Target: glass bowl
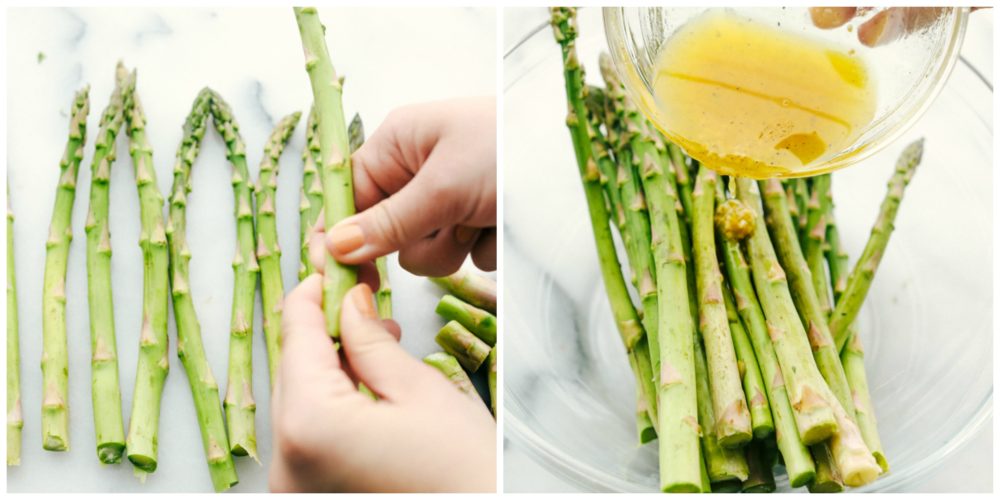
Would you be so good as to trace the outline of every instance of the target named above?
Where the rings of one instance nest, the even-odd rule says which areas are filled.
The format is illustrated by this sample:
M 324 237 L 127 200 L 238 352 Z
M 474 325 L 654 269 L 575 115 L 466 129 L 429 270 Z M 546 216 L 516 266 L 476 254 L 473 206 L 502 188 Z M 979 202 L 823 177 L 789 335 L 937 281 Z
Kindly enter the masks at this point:
M 835 172 L 833 182 L 838 219 L 846 248 L 854 260 L 861 252 L 899 152 L 907 142 L 925 136 L 925 157 L 906 193 L 887 252 L 859 318 L 873 400 L 891 472 L 857 491 L 896 491 L 910 488 L 992 420 L 992 138 L 992 90 L 966 63 L 960 63 L 924 116 L 889 148 L 864 160 L 862 167 Z M 612 319 L 598 269 L 597 257 L 565 118 L 565 101 L 560 53 L 548 26 L 541 26 L 504 56 L 504 285 L 505 343 L 504 370 L 505 434 L 511 443 L 557 475 L 584 491 L 655 491 L 657 486 L 657 444 L 638 445 L 634 423 L 635 397 L 634 380 Z M 580 10 L 579 54 L 590 83 L 599 84 L 596 55 L 606 48 L 599 9 Z M 778 471 L 779 490 L 790 490 L 782 470 Z M 507 476 L 508 485 L 519 478 Z
M 772 167 L 773 171 L 762 175 L 797 176 L 812 175 L 852 165 L 870 157 L 904 133 L 927 108 L 944 84 L 958 57 L 969 8 L 940 8 L 940 15 L 927 25 L 890 43 L 874 48 L 865 47 L 858 39 L 858 27 L 873 16 L 879 9 L 870 10 L 837 29 L 821 30 L 813 25 L 807 8 L 764 7 L 748 8 L 707 8 L 608 7 L 603 9 L 605 30 L 611 55 L 628 92 L 648 117 L 679 144 L 685 143 L 678 131 L 669 129 L 652 92 L 655 75 L 654 65 L 662 47 L 685 24 L 712 12 L 725 11 L 729 15 L 774 27 L 785 33 L 795 34 L 850 51 L 864 63 L 873 82 L 876 99 L 874 115 L 869 125 L 851 133 L 843 142 L 806 165 L 790 169 Z M 716 155 L 726 155 L 737 151 L 710 151 Z M 724 173 L 734 173 L 723 164 L 717 168 Z

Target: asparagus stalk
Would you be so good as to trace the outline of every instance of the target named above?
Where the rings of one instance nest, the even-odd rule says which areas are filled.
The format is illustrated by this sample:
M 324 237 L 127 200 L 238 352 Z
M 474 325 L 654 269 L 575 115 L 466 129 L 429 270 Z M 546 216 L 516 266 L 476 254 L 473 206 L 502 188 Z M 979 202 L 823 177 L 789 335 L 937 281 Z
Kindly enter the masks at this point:
M 784 272 L 778 262 L 759 211 L 759 195 L 752 191 L 753 187 L 741 178 L 738 182 L 738 197 L 747 207 L 755 212 L 756 228 L 746 241 L 749 259 L 756 291 L 767 320 L 767 329 L 781 368 L 781 373 L 785 376 L 790 403 L 795 411 L 795 418 L 799 434 L 804 444 L 814 444 L 829 438 L 836 430 L 836 424 L 829 403 L 820 396 L 825 384 L 812 358 L 811 351 L 804 335 L 796 335 L 802 328 L 788 289 Z M 788 325 L 792 325 L 791 332 Z
M 667 149 L 670 156 L 678 187 L 679 198 L 683 211 L 685 220 L 689 226 L 692 224 L 692 219 L 694 207 L 691 174 L 687 166 L 680 148 L 673 144 L 670 144 Z
M 436 313 L 448 320 L 455 320 L 481 340 L 491 346 L 496 346 L 497 326 L 496 317 L 486 311 L 466 303 L 451 295 L 445 295 L 440 300 L 436 309 Z
M 840 355 L 855 404 L 855 416 L 863 438 L 883 472 L 888 472 L 889 466 L 880 439 L 864 366 L 864 353 L 860 338 L 856 330 L 856 324 L 852 324 L 849 328 L 850 341 Z M 834 220 L 831 201 L 829 205 L 827 232 L 828 248 L 826 254 L 832 281 L 841 287 L 834 286 L 834 298 L 838 301 L 846 287 L 846 276 L 848 268 L 848 256 L 841 246 L 839 232 Z
M 696 273 L 701 336 L 704 340 L 707 357 L 709 380 L 716 419 L 715 426 L 720 445 L 726 448 L 739 448 L 752 438 L 751 418 L 743 389 L 722 292 L 722 282 L 717 259 L 713 221 L 715 188 L 717 180 L 716 174 L 708 169 L 702 169 L 699 173 L 693 195 L 694 210 L 692 214 L 693 245 Z
M 629 295 L 621 270 L 609 224 L 610 220 L 600 182 L 600 176 L 591 147 L 589 128 L 585 119 L 583 71 L 576 56 L 575 41 L 576 33 L 574 8 L 551 8 L 551 21 L 555 38 L 562 50 L 566 94 L 569 109 L 566 122 L 570 133 L 587 204 L 604 285 L 616 324 L 638 382 L 643 388 L 652 383 L 652 369 L 649 357 L 649 346 L 641 322 Z M 467 272 L 460 271 L 455 275 L 434 281 L 458 297 L 472 304 L 495 313 L 496 301 L 495 282 Z M 644 402 L 649 409 L 650 401 L 640 400 L 640 410 Z
M 800 487 L 812 481 L 815 474 L 815 466 L 807 449 L 800 439 L 793 408 L 790 402 L 785 381 L 769 335 L 768 327 L 753 287 L 748 266 L 738 242 L 722 237 L 723 228 L 717 228 L 722 246 L 722 255 L 728 280 L 733 292 L 736 309 L 748 331 L 762 375 L 767 382 L 764 386 L 774 422 L 775 434 L 778 448 L 784 458 L 786 470 L 792 487 Z
M 204 450 L 215 491 L 223 491 L 237 484 L 238 480 L 228 441 L 219 395 L 219 390 L 207 359 L 201 337 L 200 329 L 190 291 L 189 270 L 190 251 L 186 242 L 186 212 L 187 196 L 191 189 L 190 180 L 191 169 L 198 155 L 200 142 L 204 136 L 212 95 L 208 88 L 199 93 L 185 122 L 182 141 L 177 152 L 166 233 L 170 254 L 169 264 L 173 303 L 178 336 L 178 355 L 185 369 L 192 393 L 200 427 Z
M 317 130 L 321 151 L 320 176 L 323 184 L 324 228 L 328 230 L 341 220 L 353 214 L 355 210 L 349 142 L 342 104 L 342 80 L 338 78 L 330 59 L 324 37 L 324 29 L 314 7 L 295 7 L 294 11 L 299 28 L 306 59 L 306 67 L 311 83 L 317 116 Z M 327 333 L 334 338 L 339 338 L 339 324 L 341 304 L 344 296 L 357 281 L 356 267 L 339 263 L 328 254 L 325 265 L 323 299 Z
M 103 463 L 120 463 L 125 446 L 125 440 L 115 334 L 111 280 L 111 247 L 108 221 L 109 213 L 109 190 L 111 166 L 116 158 L 115 147 L 118 132 L 124 120 L 124 96 L 130 89 L 134 75 L 129 75 L 120 61 L 116 69 L 116 85 L 110 101 L 103 114 L 91 166 L 92 176 L 88 214 L 85 228 L 87 239 L 88 298 L 92 354 L 92 398 L 98 459 Z
M 281 154 L 301 116 L 301 112 L 294 112 L 279 121 L 266 143 L 262 160 L 259 168 L 258 183 L 255 188 L 257 237 L 256 257 L 259 264 L 262 295 L 263 319 L 263 328 L 268 357 L 268 365 L 272 389 L 275 384 L 280 353 L 281 319 L 282 314 L 281 310 L 284 292 L 280 264 L 281 251 L 279 247 L 275 212 L 276 203 L 277 181 Z
M 834 493 L 841 492 L 844 488 L 844 482 L 837 467 L 829 445 L 825 442 L 811 446 L 810 448 L 816 467 L 816 474 L 814 480 L 807 486 L 810 493 Z
M 16 268 L 14 262 L 14 236 L 13 232 L 14 216 L 10 206 L 9 187 L 8 190 L 7 239 L 7 466 L 20 465 L 21 457 L 21 436 L 23 425 L 20 391 L 20 362 L 16 281 Z
M 768 493 L 773 492 L 776 488 L 775 482 L 771 466 L 764 455 L 763 442 L 756 441 L 749 444 L 745 449 L 746 458 L 749 468 L 749 473 L 747 479 L 742 482 L 741 491 L 745 493 Z
M 658 322 L 660 357 L 659 411 L 660 473 L 661 489 L 666 492 L 695 492 L 701 490 L 698 453 L 697 399 L 695 365 L 692 358 L 696 333 L 692 312 L 693 300 L 690 296 L 684 250 L 681 241 L 681 228 L 684 224 L 677 211 L 676 191 L 666 173 L 655 146 L 648 142 L 648 147 L 633 151 L 642 174 L 643 186 L 650 212 L 653 259 L 656 269 L 658 297 L 672 297 L 672 300 L 658 300 Z
M 423 358 L 424 362 L 441 372 L 448 380 L 452 382 L 459 391 L 473 399 L 479 400 L 479 397 L 468 374 L 464 371 L 458 360 L 452 355 L 442 352 L 435 352 Z
M 496 282 L 467 269 L 462 268 L 452 275 L 441 277 L 433 277 L 429 279 L 444 289 L 449 293 L 472 305 L 496 314 L 497 293 Z
M 814 444 L 821 441 L 815 437 L 826 435 L 836 464 L 847 486 L 860 486 L 874 480 L 881 471 L 863 441 L 852 414 L 847 412 L 824 381 L 810 355 L 806 332 L 796 313 L 784 272 L 779 264 L 764 225 L 760 196 L 754 189 L 755 185 L 749 179 L 738 179 L 738 196 L 755 214 L 757 228 L 749 238 L 750 259 L 757 291 L 769 323 L 769 332 L 784 374 L 794 374 L 797 387 L 792 389 L 792 402 L 803 443 Z M 816 424 L 813 428 L 804 423 Z
M 392 319 L 392 294 L 389 276 L 387 260 L 387 256 L 380 256 L 375 259 L 375 265 L 379 280 L 379 286 L 375 293 L 376 306 L 379 317 L 383 319 Z M 355 114 L 350 123 L 348 129 L 349 142 L 350 150 L 352 154 L 362 146 L 365 140 L 365 134 L 363 122 L 359 114 Z
M 260 268 L 256 258 L 254 218 L 252 208 L 252 191 L 245 153 L 245 146 L 230 107 L 219 94 L 211 90 L 210 109 L 215 127 L 226 144 L 228 158 L 233 167 L 232 180 L 234 198 L 237 238 L 237 250 L 233 261 L 234 287 L 229 357 L 228 384 L 224 403 L 227 419 L 227 427 L 232 455 L 239 456 L 248 455 L 257 460 L 255 422 L 255 404 L 252 387 L 252 329 L 257 278 Z M 266 197 L 261 207 L 262 212 L 273 211 L 273 201 L 269 208 Z
M 491 348 L 488 359 L 489 367 L 488 376 L 488 384 L 490 399 L 491 410 L 495 417 L 496 415 L 496 408 L 497 404 L 496 389 L 497 365 L 497 349 L 496 346 Z
M 168 346 L 169 259 L 163 212 L 164 199 L 159 189 L 152 157 L 152 148 L 146 134 L 146 119 L 139 97 L 134 88 L 135 80 L 133 76 L 132 87 L 127 94 L 125 105 L 125 118 L 140 204 L 140 219 L 141 227 L 139 243 L 142 250 L 144 263 L 143 318 L 140 331 L 139 356 L 126 444 L 128 458 L 139 471 L 154 472 L 157 466 L 158 432 L 162 394 L 169 367 Z
M 320 161 L 318 138 L 316 136 L 316 118 L 315 110 L 313 107 L 308 116 L 305 133 L 306 141 L 302 154 L 303 172 L 300 209 L 300 258 L 299 281 L 303 280 L 309 275 L 316 271 L 309 257 L 309 235 L 316 222 L 323 207 L 323 189 L 319 170 L 317 166 Z
M 835 347 L 826 322 L 827 317 L 823 312 L 814 286 L 812 277 L 797 239 L 796 229 L 787 209 L 787 200 L 778 180 L 771 179 L 760 183 L 764 205 L 768 215 L 768 228 L 775 242 L 775 248 L 784 269 L 794 302 L 807 329 L 809 342 L 812 348 L 817 367 L 831 390 L 848 415 L 853 421 L 854 405 L 839 357 L 839 352 Z
M 832 302 L 830 296 L 830 284 L 826 272 L 824 249 L 826 242 L 826 227 L 828 220 L 830 198 L 830 174 L 824 174 L 813 179 L 811 192 L 808 204 L 807 226 L 804 233 L 806 237 L 802 245 L 802 249 L 812 280 L 812 284 L 817 296 L 820 312 L 827 317 L 832 311 Z
M 719 443 L 713 406 L 712 395 L 709 385 L 709 367 L 706 361 L 706 355 L 700 340 L 694 340 L 694 357 L 697 398 L 698 419 L 701 429 L 701 451 L 703 455 L 707 474 L 711 483 L 717 483 L 736 479 L 742 481 L 748 479 L 749 471 L 747 461 L 742 451 L 738 449 L 724 448 Z
M 67 451 L 69 446 L 68 411 L 68 361 L 66 327 L 66 273 L 69 248 L 72 237 L 72 213 L 79 167 L 82 160 L 86 133 L 86 119 L 89 109 L 89 87 L 85 87 L 76 93 L 71 109 L 68 139 L 60 164 L 60 174 L 47 242 L 42 304 L 43 350 L 42 354 L 43 394 L 41 423 L 43 448 L 52 451 Z
M 655 388 L 659 385 L 660 362 L 659 351 L 658 312 L 655 271 L 651 250 L 651 234 L 648 210 L 643 192 L 640 178 L 633 160 L 630 142 L 638 138 L 634 126 L 637 116 L 625 95 L 621 85 L 605 57 L 601 61 L 601 72 L 608 86 L 608 97 L 605 102 L 606 124 L 609 140 L 614 140 L 618 149 L 615 162 L 608 161 L 604 141 L 593 141 L 595 156 L 603 177 L 608 179 L 606 187 L 612 204 L 619 216 L 619 229 L 623 239 L 632 273 L 632 281 L 642 304 L 642 323 L 645 331 L 653 380 L 640 381 L 647 404 L 645 408 L 653 427 L 658 427 L 658 408 Z M 592 134 L 598 135 L 596 127 L 592 127 Z
M 742 380 L 743 391 L 747 398 L 751 419 L 754 439 L 763 439 L 771 435 L 774 431 L 774 424 L 759 365 L 747 332 L 737 314 L 732 293 L 727 285 L 723 284 L 722 288 L 725 307 Z
M 489 356 L 490 346 L 485 343 L 456 321 L 449 321 L 438 333 L 435 340 L 445 352 L 457 358 L 463 367 L 471 373 L 475 373 Z
M 846 281 L 846 288 L 839 299 L 830 320 L 830 329 L 838 350 L 842 350 L 849 340 L 848 329 L 854 321 L 868 291 L 888 242 L 894 228 L 893 224 L 904 192 L 922 158 L 923 148 L 923 139 L 919 139 L 905 148 L 898 159 L 894 173 L 889 181 L 886 195 L 882 202 L 878 216 L 862 254 Z
M 803 244 L 806 240 L 806 236 L 810 206 L 810 198 L 809 179 L 805 178 L 797 178 L 793 180 L 797 210 L 795 218 L 793 222 L 797 231 L 798 241 Z
M 807 224 L 805 230 L 800 232 L 802 249 L 811 275 L 813 288 L 816 293 L 820 310 L 825 315 L 829 315 L 832 310 L 832 304 L 829 293 L 829 282 L 826 275 L 823 247 L 825 243 L 825 230 L 829 211 L 830 195 L 830 175 L 826 174 L 814 178 L 806 207 Z M 831 493 L 843 491 L 844 486 L 839 471 L 833 462 L 832 454 L 827 444 L 823 443 L 810 447 L 816 466 L 816 477 L 809 485 L 809 491 L 815 493 Z M 791 210 L 798 205 L 788 204 L 793 221 L 798 221 L 798 216 Z

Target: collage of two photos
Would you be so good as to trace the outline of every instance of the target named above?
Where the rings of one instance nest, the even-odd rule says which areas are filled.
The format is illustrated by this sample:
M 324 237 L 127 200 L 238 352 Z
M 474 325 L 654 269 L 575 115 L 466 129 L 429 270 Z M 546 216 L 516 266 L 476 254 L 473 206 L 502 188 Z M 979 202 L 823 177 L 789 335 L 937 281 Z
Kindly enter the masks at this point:
M 14 7 L 6 9 L 7 262 L 7 493 L 261 493 L 265 492 L 676 493 L 992 492 L 993 9 L 970 7 L 504 7 L 349 7 L 330 3 L 303 7 Z

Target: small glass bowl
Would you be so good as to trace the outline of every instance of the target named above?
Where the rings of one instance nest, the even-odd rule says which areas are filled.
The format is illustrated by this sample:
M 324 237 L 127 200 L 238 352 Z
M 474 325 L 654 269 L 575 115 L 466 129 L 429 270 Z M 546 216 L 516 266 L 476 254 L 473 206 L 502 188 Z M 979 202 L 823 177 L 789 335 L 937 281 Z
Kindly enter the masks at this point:
M 855 492 L 919 491 L 921 481 L 992 422 L 993 311 L 992 202 L 993 168 L 992 89 L 968 62 L 958 64 L 940 95 L 904 136 L 857 167 L 833 173 L 834 199 L 843 242 L 853 264 L 863 248 L 899 151 L 918 136 L 926 138 L 924 158 L 905 194 L 894 233 L 859 319 L 871 394 L 891 472 Z M 565 117 L 566 108 L 561 55 L 548 24 L 541 24 L 506 54 L 504 61 L 504 349 L 504 434 L 509 443 L 579 491 L 654 492 L 658 486 L 657 441 L 639 446 L 635 426 L 635 382 L 613 320 L 598 269 L 597 256 Z M 589 84 L 602 85 L 596 58 L 606 47 L 599 9 L 580 9 L 577 48 Z M 532 490 L 520 476 L 505 477 L 509 489 Z M 782 470 L 776 469 L 779 492 L 791 490 Z
M 878 9 L 869 10 L 837 29 L 822 30 L 813 25 L 807 8 L 758 7 L 754 8 L 724 8 L 728 13 L 775 27 L 783 31 L 811 38 L 855 51 L 865 64 L 875 85 L 876 109 L 872 122 L 838 152 L 825 156 L 805 166 L 777 175 L 790 177 L 813 175 L 838 169 L 860 162 L 874 154 L 905 132 L 927 108 L 944 85 L 958 57 L 967 21 L 969 8 L 944 8 L 935 21 L 890 43 L 873 48 L 866 47 L 857 39 L 858 26 L 872 17 Z M 654 66 L 662 46 L 680 27 L 711 10 L 719 8 L 607 7 L 603 11 L 605 33 L 612 58 L 630 96 L 653 122 L 662 127 L 663 120 L 657 119 L 658 109 L 652 91 Z M 670 130 L 662 130 L 669 137 L 675 137 Z

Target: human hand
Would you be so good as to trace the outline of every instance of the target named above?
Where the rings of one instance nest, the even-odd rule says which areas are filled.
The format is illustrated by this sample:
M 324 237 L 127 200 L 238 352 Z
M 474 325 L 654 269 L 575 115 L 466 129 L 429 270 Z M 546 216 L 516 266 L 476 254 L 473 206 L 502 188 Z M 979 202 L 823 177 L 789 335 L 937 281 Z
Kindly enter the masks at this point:
M 887 44 L 904 36 L 929 26 L 939 19 L 949 9 L 942 7 L 893 7 L 880 10 L 869 19 L 865 21 L 859 26 L 857 35 L 860 42 L 869 47 L 875 47 Z M 815 26 L 822 29 L 832 29 L 842 26 L 856 17 L 863 16 L 876 9 L 871 7 L 813 7 L 809 9 L 812 21 Z
M 282 359 L 272 401 L 275 455 L 270 468 L 270 488 L 276 492 L 329 491 L 377 491 L 386 492 L 495 491 L 495 422 L 486 406 L 461 394 L 442 374 L 406 353 L 398 344 L 398 326 L 376 319 L 371 289 L 364 284 L 353 287 L 344 299 L 341 317 L 341 351 L 335 350 L 325 331 L 321 299 L 321 275 L 312 275 L 295 288 L 284 301 Z M 357 391 L 359 381 L 379 396 L 377 402 Z
M 338 261 L 348 264 L 364 264 L 379 256 L 398 251 L 401 266 L 414 274 L 440 276 L 455 272 L 470 253 L 476 266 L 485 270 L 496 270 L 496 114 L 494 98 L 471 98 L 412 105 L 395 110 L 352 157 L 352 163 L 357 214 L 345 219 L 326 232 L 325 247 Z M 322 265 L 321 253 L 311 260 Z

